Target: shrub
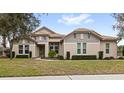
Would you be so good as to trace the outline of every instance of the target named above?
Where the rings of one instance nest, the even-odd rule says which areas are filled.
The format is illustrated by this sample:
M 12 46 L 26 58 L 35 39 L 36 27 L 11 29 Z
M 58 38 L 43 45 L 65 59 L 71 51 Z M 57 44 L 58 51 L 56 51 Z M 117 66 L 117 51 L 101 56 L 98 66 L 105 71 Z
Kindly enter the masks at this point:
M 16 58 L 29 58 L 29 55 L 16 55 Z
M 52 58 L 56 56 L 56 52 L 54 51 L 49 51 L 48 55 L 51 59 Z
M 103 51 L 99 51 L 98 54 L 99 52 L 99 59 L 103 59 Z
M 110 56 L 110 59 L 116 59 L 114 57 Z
M 73 55 L 72 58 L 72 60 L 96 60 L 97 59 L 96 55 Z
M 111 56 L 109 57 L 105 57 L 104 60 L 111 60 L 115 58 Z
M 118 59 L 124 59 L 123 57 L 119 57 Z
M 58 55 L 58 57 L 56 57 L 60 60 L 64 60 L 64 57 L 62 55 Z
M 110 60 L 110 57 L 105 57 L 104 60 Z

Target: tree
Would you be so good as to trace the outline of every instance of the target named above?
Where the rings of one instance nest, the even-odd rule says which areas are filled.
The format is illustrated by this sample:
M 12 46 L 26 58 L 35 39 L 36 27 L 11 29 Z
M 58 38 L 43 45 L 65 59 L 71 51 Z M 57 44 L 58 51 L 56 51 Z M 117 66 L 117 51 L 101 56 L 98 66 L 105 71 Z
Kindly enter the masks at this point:
M 14 41 L 19 41 L 21 38 L 28 37 L 28 36 L 30 33 L 32 31 L 38 27 L 40 23 L 38 16 L 37 18 L 35 14 L 31 13 L 9 13 L 7 14 L 0 14 L 0 29 L 1 33 L 0 33 L 3 37 L 4 34 L 5 36 L 8 40 L 10 48 L 10 59 L 12 59 L 12 50 Z
M 115 30 L 119 31 L 117 36 L 121 38 L 120 39 L 124 38 L 124 13 L 114 13 L 111 15 L 115 18 L 116 22 L 113 26 L 114 30 Z
M 5 54 L 6 48 L 6 36 L 7 38 L 6 33 L 6 27 L 7 29 L 5 22 L 6 21 L 2 18 L 4 17 L 2 14 L 0 24 L 0 30 L 1 40 L 2 42 L 1 43 L 3 46 L 3 51 L 2 56 L 6 56 L 6 52 Z

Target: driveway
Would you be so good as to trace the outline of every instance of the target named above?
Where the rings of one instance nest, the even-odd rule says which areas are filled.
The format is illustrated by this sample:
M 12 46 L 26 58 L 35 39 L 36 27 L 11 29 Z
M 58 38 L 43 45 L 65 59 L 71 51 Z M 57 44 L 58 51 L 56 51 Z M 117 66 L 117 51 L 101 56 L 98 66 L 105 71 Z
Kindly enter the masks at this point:
M 112 75 L 73 75 L 59 76 L 43 76 L 29 77 L 12 77 L 0 78 L 0 80 L 124 80 L 124 74 L 116 74 Z

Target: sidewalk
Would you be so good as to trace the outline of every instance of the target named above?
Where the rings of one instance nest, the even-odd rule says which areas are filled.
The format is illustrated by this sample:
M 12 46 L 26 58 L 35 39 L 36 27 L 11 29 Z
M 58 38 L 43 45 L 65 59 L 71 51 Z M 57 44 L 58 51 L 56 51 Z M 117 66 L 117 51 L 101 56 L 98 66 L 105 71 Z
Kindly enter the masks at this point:
M 0 78 L 0 80 L 124 80 L 124 74 L 116 74 L 112 75 L 73 75 L 59 76 L 43 76 L 29 77 L 10 77 Z

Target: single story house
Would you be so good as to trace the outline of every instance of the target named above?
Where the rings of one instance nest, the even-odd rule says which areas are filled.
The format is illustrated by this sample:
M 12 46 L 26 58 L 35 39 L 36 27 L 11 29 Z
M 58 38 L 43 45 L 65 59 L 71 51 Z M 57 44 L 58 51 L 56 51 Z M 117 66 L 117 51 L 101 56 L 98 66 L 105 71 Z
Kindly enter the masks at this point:
M 73 31 L 70 33 L 66 35 L 62 35 L 53 31 L 50 29 L 46 27 L 42 27 L 36 31 L 31 33 L 28 38 L 24 38 L 18 42 L 14 42 L 13 49 L 13 50 L 15 53 L 15 55 L 24 55 L 29 54 L 29 51 L 33 52 L 32 53 L 32 57 L 40 57 L 45 58 L 43 57 L 48 57 L 48 54 L 50 50 L 56 51 L 57 54 L 63 56 L 66 60 L 67 55 L 69 55 L 70 59 L 71 59 L 73 55 L 96 55 L 98 59 L 98 53 L 99 51 L 103 51 L 103 58 L 108 57 L 112 57 L 117 58 L 117 43 L 118 39 L 117 37 L 105 36 L 98 33 L 93 30 L 88 29 L 84 28 L 78 28 Z

